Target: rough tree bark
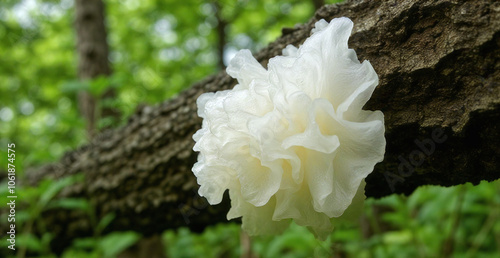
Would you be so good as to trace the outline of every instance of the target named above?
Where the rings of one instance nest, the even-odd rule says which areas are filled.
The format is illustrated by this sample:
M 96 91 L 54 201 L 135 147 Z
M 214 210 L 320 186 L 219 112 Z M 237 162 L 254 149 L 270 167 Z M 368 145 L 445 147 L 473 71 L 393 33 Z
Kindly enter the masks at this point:
M 347 16 L 354 20 L 354 29 L 349 44 L 358 54 L 359 60 L 369 60 L 379 75 L 380 83 L 364 109 L 381 110 L 385 113 L 387 147 L 385 159 L 367 179 L 366 196 L 378 197 L 398 193 L 410 194 L 417 186 L 430 184 L 448 186 L 470 182 L 476 184 L 483 180 L 491 181 L 500 178 L 500 3 L 493 1 L 463 1 L 441 0 L 407 1 L 349 1 L 343 4 L 323 6 L 307 24 L 283 30 L 283 36 L 255 55 L 261 63 L 266 64 L 269 58 L 281 54 L 281 50 L 288 44 L 299 45 L 308 36 L 316 20 Z M 140 108 L 129 120 L 127 126 L 102 133 L 89 144 L 67 154 L 56 164 L 50 164 L 30 172 L 31 181 L 36 182 L 43 176 L 60 177 L 77 173 L 85 173 L 85 182 L 65 189 L 62 196 L 78 196 L 90 199 L 100 216 L 110 212 L 116 213 L 117 217 L 109 230 L 135 230 L 147 235 L 170 228 L 188 226 L 193 230 L 200 230 L 208 225 L 224 221 L 228 206 L 227 198 L 220 205 L 210 206 L 196 194 L 198 186 L 191 170 L 197 154 L 192 151 L 193 144 L 192 135 L 201 125 L 196 113 L 195 99 L 203 92 L 229 89 L 236 84 L 224 71 L 195 84 L 175 98 L 153 107 L 147 106 Z M 85 216 L 75 211 L 51 210 L 44 215 L 44 220 L 56 235 L 60 246 L 66 245 L 71 238 L 89 233 L 89 223 Z M 420 148 L 415 140 L 425 143 Z

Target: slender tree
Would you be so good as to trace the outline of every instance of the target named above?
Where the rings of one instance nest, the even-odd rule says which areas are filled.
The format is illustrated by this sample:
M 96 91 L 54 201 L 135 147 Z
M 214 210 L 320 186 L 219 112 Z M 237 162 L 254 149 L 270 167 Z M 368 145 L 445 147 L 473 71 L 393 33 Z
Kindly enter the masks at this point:
M 107 36 L 105 24 L 105 8 L 102 0 L 75 0 L 75 23 L 77 39 L 78 65 L 78 75 L 81 81 L 88 81 L 100 76 L 107 76 L 111 75 L 112 71 L 108 58 L 109 48 L 106 40 Z M 113 89 L 107 89 L 102 96 L 92 96 L 88 90 L 84 89 L 78 93 L 78 101 L 81 112 L 87 123 L 87 131 L 91 139 L 96 133 L 98 119 L 110 116 L 118 116 L 117 111 L 111 108 L 97 108 L 100 100 L 114 98 L 116 94 Z

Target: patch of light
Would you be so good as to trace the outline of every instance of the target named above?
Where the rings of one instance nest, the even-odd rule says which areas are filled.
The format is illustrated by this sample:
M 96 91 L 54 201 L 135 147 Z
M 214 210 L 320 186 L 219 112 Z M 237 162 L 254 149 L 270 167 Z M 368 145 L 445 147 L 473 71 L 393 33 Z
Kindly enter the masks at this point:
M 49 3 L 42 3 L 39 9 L 43 16 L 50 17 L 50 18 L 55 19 L 62 17 L 64 15 L 64 11 L 61 7 L 60 5 Z
M 37 4 L 36 0 L 22 0 L 21 2 L 17 4 L 12 8 L 13 14 L 16 20 L 17 20 L 21 27 L 26 28 L 33 28 L 35 25 L 34 21 L 31 15 L 31 13 L 39 8 L 38 4 Z
M 62 97 L 58 102 L 58 106 L 59 110 L 64 111 L 66 112 L 71 106 L 71 101 L 70 99 L 66 97 Z
M 197 29 L 199 34 L 202 36 L 208 36 L 213 28 L 211 24 L 205 21 L 206 22 L 202 22 L 204 23 L 199 24 Z
M 214 14 L 216 10 L 212 3 L 205 3 L 201 5 L 200 5 L 199 9 L 202 14 L 208 16 L 210 16 Z
M 213 52 L 209 52 L 207 53 L 201 53 L 201 54 L 197 56 L 196 60 L 198 64 L 211 65 L 216 63 L 217 59 L 217 55 Z
M 157 21 L 153 26 L 156 33 L 160 34 L 160 35 L 172 30 L 172 24 L 166 19 L 161 19 Z
M 110 62 L 115 63 L 119 62 L 123 60 L 123 56 L 121 52 L 117 51 L 111 51 L 109 55 L 109 58 Z
M 177 21 L 175 17 L 170 15 L 168 15 L 164 17 L 166 18 L 159 19 L 153 26 L 153 32 L 157 37 L 161 38 L 163 42 L 169 44 L 175 44 L 178 38 L 177 34 L 174 30 L 174 29 L 177 25 Z
M 224 51 L 223 57 L 223 61 L 224 65 L 228 66 L 229 63 L 234 56 L 235 56 L 238 51 L 238 49 L 234 47 L 227 47 Z
M 184 55 L 182 51 L 182 50 L 177 47 L 171 47 L 173 48 L 168 48 L 160 50 L 158 56 L 160 60 L 165 61 L 180 60 Z
M 186 49 L 190 52 L 194 52 L 199 49 L 204 47 L 208 44 L 207 43 L 206 39 L 199 37 L 194 37 L 188 39 L 185 44 Z
M 138 8 L 139 8 L 140 4 L 140 1 L 134 0 L 127 0 L 120 2 L 125 5 L 126 8 L 130 10 L 134 10 Z
M 34 111 L 34 106 L 31 102 L 27 101 L 23 101 L 20 105 L 20 112 L 24 115 L 31 115 Z
M 73 2 L 75 1 L 71 0 L 61 0 L 60 3 L 60 7 L 65 10 L 69 9 L 73 7 Z
M 253 44 L 253 40 L 247 35 L 242 33 L 243 34 L 238 34 L 234 39 L 234 44 L 236 44 L 238 48 L 242 49 L 246 48 L 247 49 L 251 48 Z
M 50 127 L 54 125 L 56 121 L 56 117 L 52 114 L 46 114 L 44 120 L 45 120 L 45 124 Z
M 172 31 L 166 33 L 161 37 L 165 43 L 169 44 L 173 44 L 177 42 L 177 38 L 178 38 L 176 33 Z
M 7 122 L 11 121 L 14 117 L 14 115 L 13 110 L 8 107 L 3 107 L 5 108 L 0 109 L 0 120 Z

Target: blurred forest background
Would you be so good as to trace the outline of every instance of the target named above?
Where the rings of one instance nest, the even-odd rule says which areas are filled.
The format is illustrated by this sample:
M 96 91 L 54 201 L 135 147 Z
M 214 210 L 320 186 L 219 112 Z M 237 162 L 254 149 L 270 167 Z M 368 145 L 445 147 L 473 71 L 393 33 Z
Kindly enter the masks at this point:
M 282 28 L 309 21 L 318 6 L 340 1 L 256 0 L 226 0 L 207 2 L 192 0 L 105 0 L 105 18 L 111 75 L 84 80 L 79 79 L 74 0 L 3 0 L 0 4 L 0 144 L 1 148 L 0 171 L 4 180 L 7 163 L 7 143 L 15 143 L 17 176 L 21 178 L 26 169 L 57 160 L 67 151 L 74 149 L 88 141 L 89 134 L 85 119 L 79 110 L 78 93 L 84 90 L 96 99 L 111 88 L 116 96 L 95 103 L 99 109 L 109 108 L 116 111 L 115 115 L 100 118 L 95 121 L 97 130 L 120 126 L 126 123 L 128 117 L 140 104 L 154 104 L 167 100 L 197 81 L 224 68 L 236 50 L 247 48 L 255 52 L 279 36 Z M 500 254 L 500 181 L 473 186 L 469 184 L 447 188 L 431 186 L 420 188 L 409 197 L 394 195 L 381 199 L 367 199 L 363 217 L 358 223 L 340 223 L 326 242 L 318 241 L 305 229 L 294 225 L 281 236 L 252 238 L 250 242 L 240 241 L 240 227 L 235 221 L 207 228 L 202 234 L 195 234 L 184 228 L 165 231 L 162 237 L 166 257 L 177 257 L 312 257 L 491 257 Z M 52 199 L 64 186 L 73 183 L 78 177 L 56 182 L 47 180 L 36 187 L 17 186 L 19 196 L 16 217 L 17 232 L 16 253 L 8 252 L 5 231 L 2 235 L 0 254 L 21 257 L 57 257 L 50 247 L 51 233 L 36 221 L 42 211 L 56 207 L 87 210 L 92 214 L 92 207 L 84 200 L 76 199 L 58 200 Z M 142 236 L 135 232 L 115 232 L 100 234 L 114 217 L 110 215 L 95 222 L 95 237 L 76 239 L 61 257 L 114 257 L 139 240 Z M 0 186 L 0 202 L 7 203 L 7 181 L 3 180 Z M 7 214 L 1 214 L 2 223 L 7 220 Z M 40 235 L 33 234 L 35 228 L 44 233 Z

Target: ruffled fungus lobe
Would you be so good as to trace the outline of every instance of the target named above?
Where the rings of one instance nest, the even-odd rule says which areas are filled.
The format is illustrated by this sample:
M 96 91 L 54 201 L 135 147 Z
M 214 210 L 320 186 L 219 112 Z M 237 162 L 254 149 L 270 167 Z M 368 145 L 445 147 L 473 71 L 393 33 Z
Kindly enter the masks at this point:
M 193 170 L 200 185 L 199 194 L 207 198 L 210 204 L 220 204 L 224 192 L 228 188 L 232 206 L 227 215 L 228 219 L 242 217 L 243 229 L 251 235 L 279 233 L 287 228 L 292 219 L 298 224 L 306 227 L 318 237 L 324 239 L 332 230 L 334 220 L 345 216 L 362 205 L 364 198 L 364 180 L 378 162 L 382 161 L 385 149 L 383 112 L 361 110 L 378 84 L 378 76 L 368 61 L 359 62 L 354 50 L 348 48 L 348 39 L 354 24 L 347 18 L 337 18 L 328 23 L 323 20 L 317 22 L 311 36 L 298 49 L 290 45 L 283 50 L 283 55 L 270 59 L 267 70 L 254 59 L 249 50 L 242 50 L 232 59 L 226 73 L 238 80 L 238 84 L 231 90 L 203 94 L 197 99 L 198 115 L 203 118 L 202 127 L 193 137 L 196 142 L 194 149 L 200 153 Z

